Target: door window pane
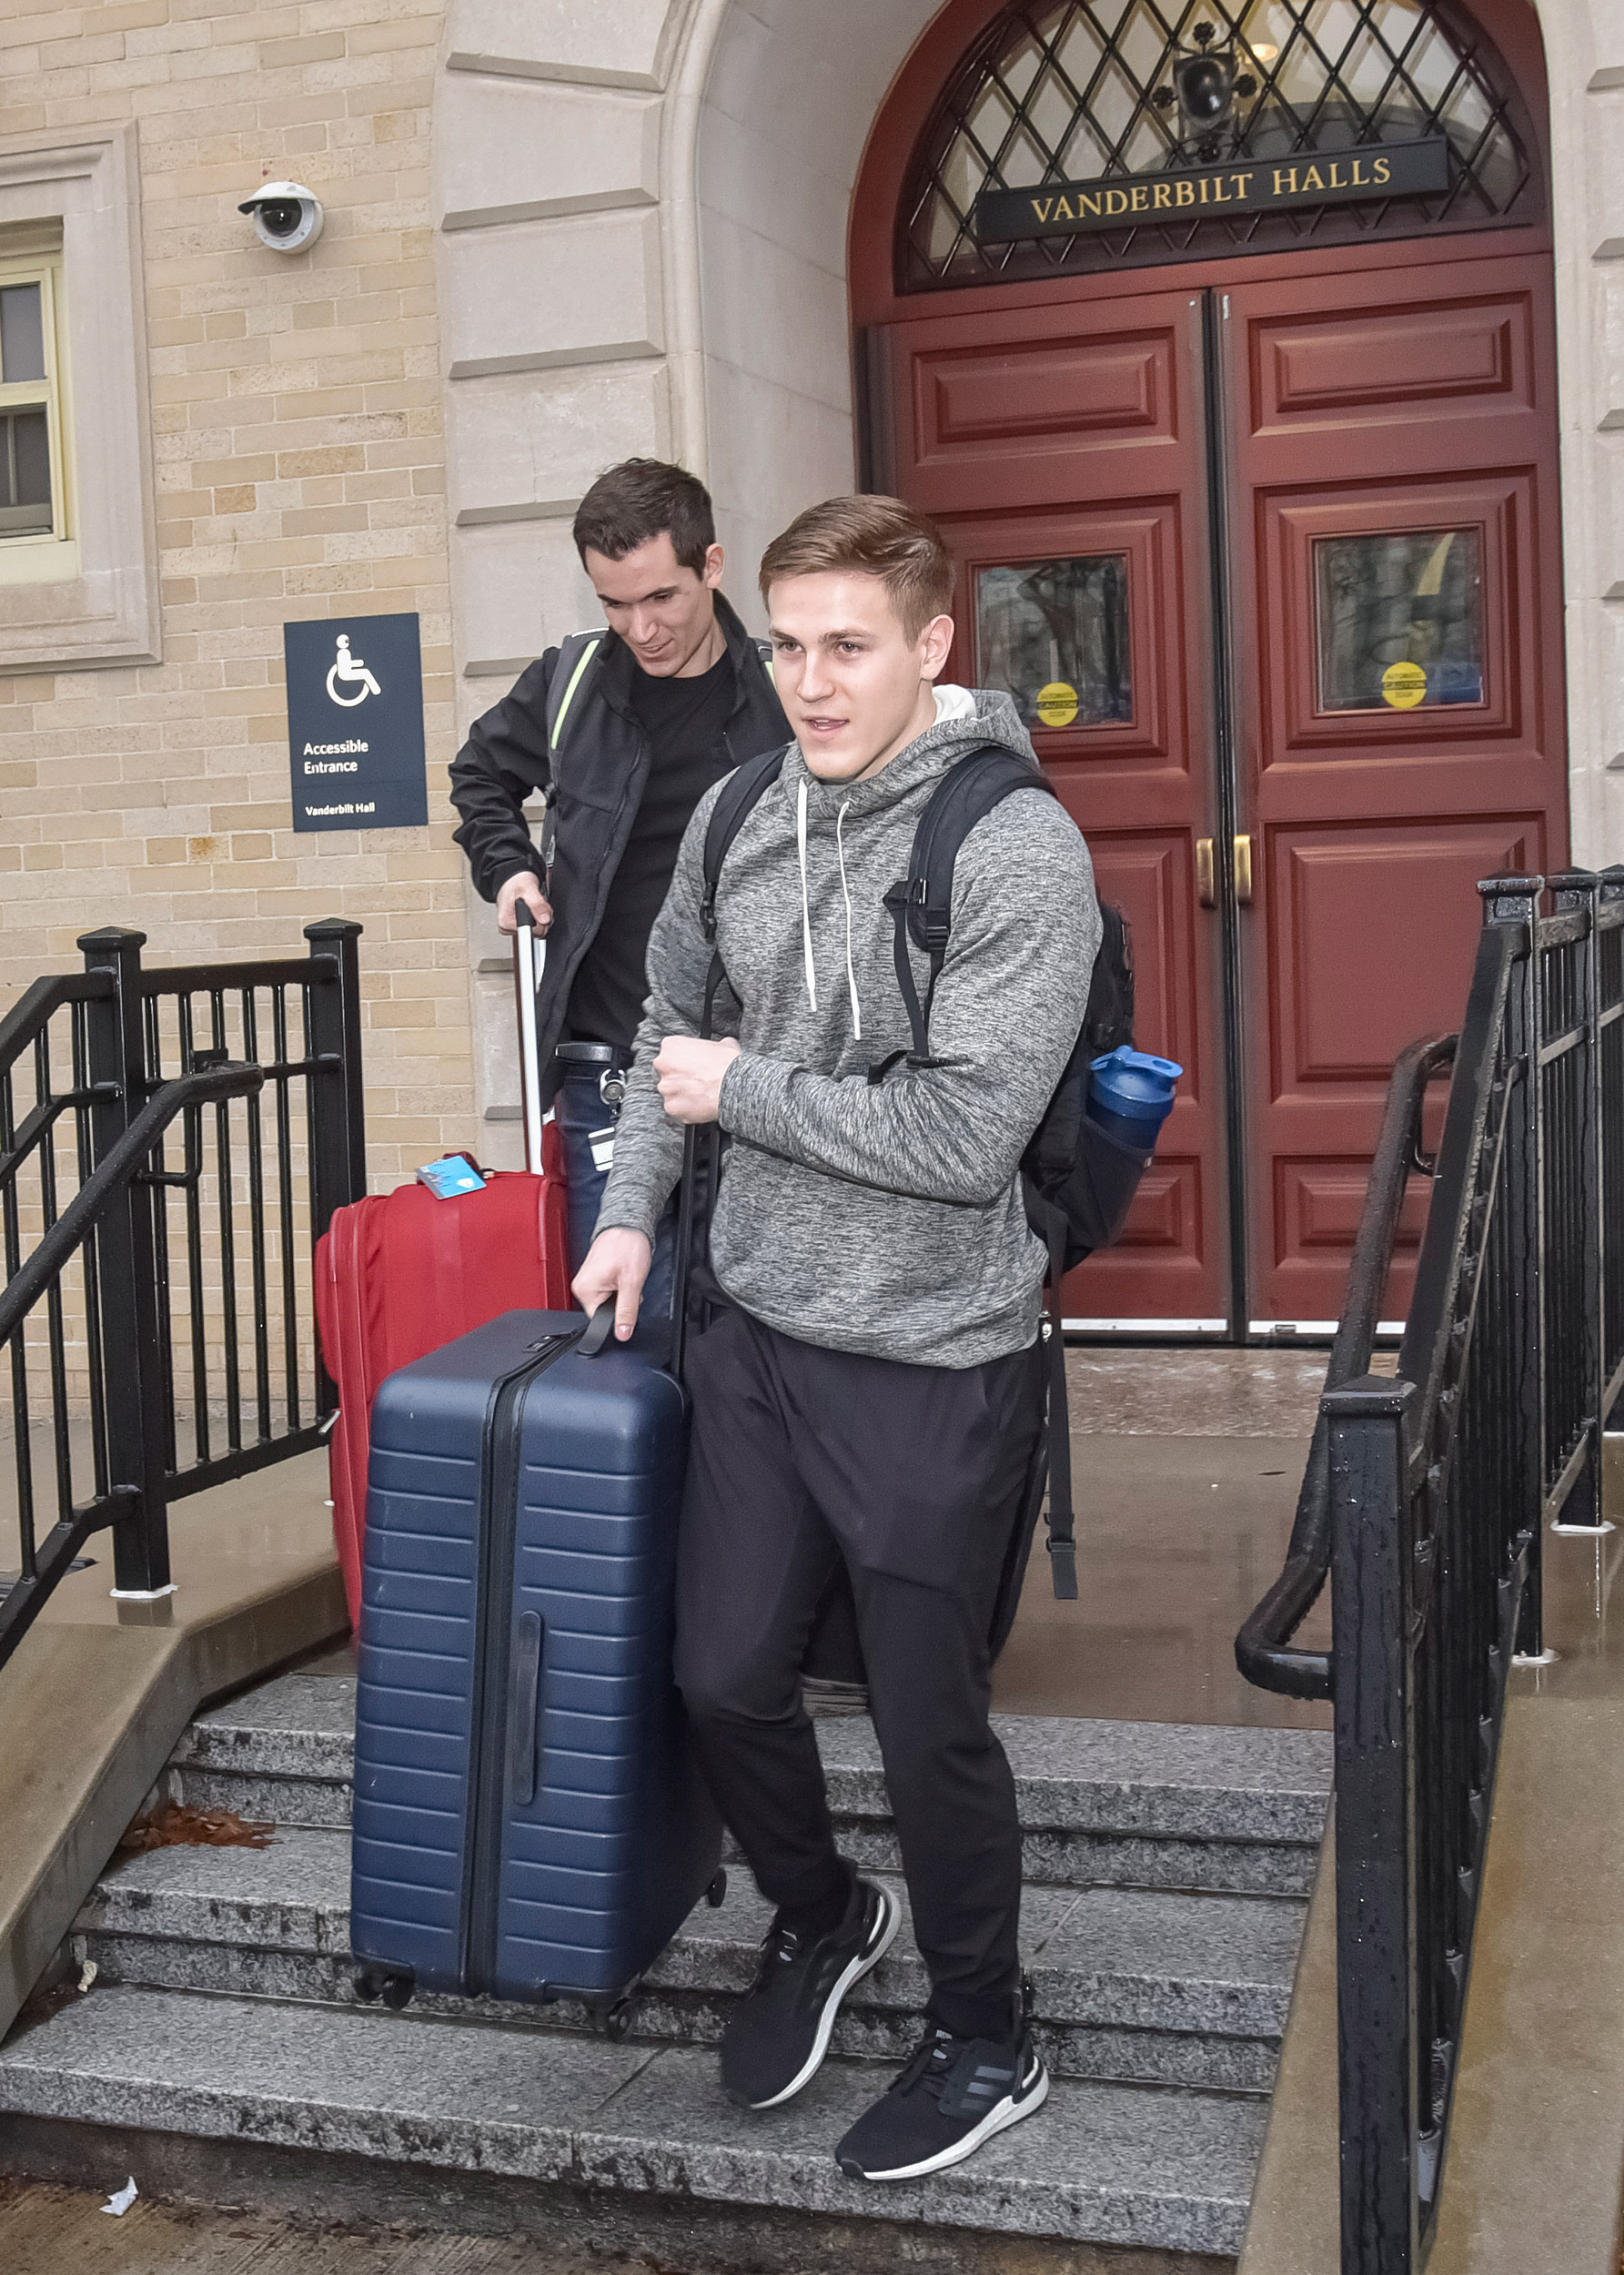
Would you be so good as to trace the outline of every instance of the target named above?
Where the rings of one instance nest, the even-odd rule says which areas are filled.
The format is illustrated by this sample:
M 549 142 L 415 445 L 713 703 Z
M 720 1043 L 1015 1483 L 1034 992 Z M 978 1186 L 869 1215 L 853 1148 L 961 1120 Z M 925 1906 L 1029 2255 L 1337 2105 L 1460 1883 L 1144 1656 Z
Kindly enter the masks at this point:
M 1324 713 L 1479 703 L 1485 700 L 1481 531 L 1473 528 L 1320 539 L 1314 547 L 1319 677 L 1319 710 Z
M 1126 556 L 1109 554 L 994 567 L 977 572 L 975 600 L 979 685 L 1010 693 L 1024 723 L 1036 731 L 1127 723 L 1132 716 Z
M 0 380 L 8 385 L 45 379 L 45 366 L 41 289 L 37 283 L 0 288 Z

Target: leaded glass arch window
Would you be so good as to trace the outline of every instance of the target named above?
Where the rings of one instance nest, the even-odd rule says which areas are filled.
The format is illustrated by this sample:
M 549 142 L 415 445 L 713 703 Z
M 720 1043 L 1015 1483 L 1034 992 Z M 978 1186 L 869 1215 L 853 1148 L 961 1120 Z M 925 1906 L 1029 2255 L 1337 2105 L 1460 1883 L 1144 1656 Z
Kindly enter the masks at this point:
M 1386 235 L 1410 236 L 1525 221 L 1537 215 L 1539 198 L 1530 134 L 1498 54 L 1468 19 L 1437 0 L 1069 0 L 1056 6 L 1037 3 L 1004 8 L 956 68 L 913 156 L 898 218 L 898 288 L 910 291 Z M 1166 183 L 1174 198 L 1179 175 L 1246 161 L 1332 165 L 1344 153 L 1367 158 L 1382 146 L 1431 144 L 1443 185 L 1430 194 L 1227 213 L 1175 208 L 1166 217 L 1003 242 L 978 241 L 974 205 L 983 193 L 1100 181 Z

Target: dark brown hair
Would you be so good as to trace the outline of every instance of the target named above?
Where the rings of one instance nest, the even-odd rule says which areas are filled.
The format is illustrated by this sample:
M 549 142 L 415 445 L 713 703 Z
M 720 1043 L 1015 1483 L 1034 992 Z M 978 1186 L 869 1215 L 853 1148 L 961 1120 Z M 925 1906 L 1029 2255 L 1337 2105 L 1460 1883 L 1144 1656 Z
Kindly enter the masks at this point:
M 702 482 L 681 467 L 649 459 L 632 458 L 608 470 L 590 486 L 574 517 L 573 537 L 583 561 L 588 548 L 616 561 L 662 532 L 669 532 L 678 561 L 702 576 L 708 547 L 716 541 L 711 500 Z
M 934 523 L 893 496 L 863 494 L 832 498 L 803 511 L 769 545 L 761 561 L 759 582 L 763 601 L 772 581 L 801 575 L 837 571 L 874 576 L 884 583 L 893 606 L 910 641 L 916 638 L 929 620 L 950 612 L 954 581 L 953 561 Z

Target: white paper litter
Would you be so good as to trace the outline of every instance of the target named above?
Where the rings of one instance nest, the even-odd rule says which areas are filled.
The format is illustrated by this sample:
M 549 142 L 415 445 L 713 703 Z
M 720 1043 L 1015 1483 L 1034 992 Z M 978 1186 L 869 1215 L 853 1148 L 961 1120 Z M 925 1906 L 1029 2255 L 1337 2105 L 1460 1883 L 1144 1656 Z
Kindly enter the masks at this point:
M 96 1962 L 87 1959 L 83 1964 L 76 1988 L 81 1994 L 88 1992 L 96 1978 L 99 1969 Z
M 117 2217 L 123 2217 L 136 2201 L 138 2194 L 138 2189 L 134 2179 L 130 2177 L 124 2187 L 113 2194 L 106 2204 L 101 2208 L 104 2213 Z

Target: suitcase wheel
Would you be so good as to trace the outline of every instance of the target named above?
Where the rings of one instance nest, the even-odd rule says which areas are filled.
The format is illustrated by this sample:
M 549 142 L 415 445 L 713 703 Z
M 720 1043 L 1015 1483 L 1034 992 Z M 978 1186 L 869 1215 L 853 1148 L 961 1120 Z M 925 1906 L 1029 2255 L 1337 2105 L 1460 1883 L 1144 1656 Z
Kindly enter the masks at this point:
M 406 2007 L 413 1996 L 414 1981 L 410 1974 L 391 1973 L 383 1979 L 381 1994 L 384 2004 L 392 2010 L 398 2011 Z
M 630 2036 L 636 2018 L 639 2005 L 635 1996 L 628 1995 L 617 2000 L 607 2010 L 603 2018 L 604 2034 L 614 2042 L 623 2041 Z
M 728 1885 L 727 1872 L 724 1866 L 718 1871 L 706 1888 L 704 1900 L 711 1909 L 720 1909 L 725 1902 Z
M 357 1999 L 362 2003 L 371 2004 L 378 2000 L 384 1989 L 386 1977 L 379 1971 L 367 1967 L 357 1968 L 353 1976 L 353 1988 Z

